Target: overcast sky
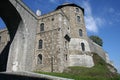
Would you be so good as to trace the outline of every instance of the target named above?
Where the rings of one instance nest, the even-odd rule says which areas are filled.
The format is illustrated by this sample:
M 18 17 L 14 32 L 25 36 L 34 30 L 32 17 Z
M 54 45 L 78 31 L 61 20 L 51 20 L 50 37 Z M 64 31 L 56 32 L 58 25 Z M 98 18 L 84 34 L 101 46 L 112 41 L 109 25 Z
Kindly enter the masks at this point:
M 84 8 L 85 10 L 85 15 L 84 17 L 88 35 L 97 35 L 103 39 L 103 43 L 104 41 L 103 47 L 106 52 L 108 52 L 110 58 L 114 63 L 115 66 L 119 71 L 120 72 L 120 40 L 120 5 L 119 7 L 120 0 L 23 0 L 26 5 L 35 13 L 37 9 L 41 10 L 42 14 L 46 14 L 54 10 L 57 6 L 62 4 L 66 2 L 74 3 Z M 4 28 L 5 26 L 5 25 L 1 18 L 0 19 L 0 28 Z

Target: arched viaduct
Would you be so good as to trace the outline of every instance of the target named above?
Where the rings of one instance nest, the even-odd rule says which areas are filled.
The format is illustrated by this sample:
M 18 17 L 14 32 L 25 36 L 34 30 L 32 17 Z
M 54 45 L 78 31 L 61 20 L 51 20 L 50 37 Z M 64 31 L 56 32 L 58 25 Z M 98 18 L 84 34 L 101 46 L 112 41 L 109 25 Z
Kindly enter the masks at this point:
M 37 23 L 37 18 L 35 14 L 27 7 L 25 5 L 21 0 L 0 0 L 0 17 L 2 18 L 6 25 L 10 35 L 10 41 L 9 41 L 0 55 L 0 71 L 32 71 L 34 68 L 33 63 L 34 53 L 35 39 Z

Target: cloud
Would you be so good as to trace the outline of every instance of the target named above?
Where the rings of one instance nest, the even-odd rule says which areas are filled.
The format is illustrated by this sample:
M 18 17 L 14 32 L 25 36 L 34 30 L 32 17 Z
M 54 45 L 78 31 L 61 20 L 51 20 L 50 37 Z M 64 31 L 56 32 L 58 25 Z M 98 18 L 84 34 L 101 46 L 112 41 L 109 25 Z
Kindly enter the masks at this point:
M 51 3 L 56 3 L 56 0 L 50 0 Z
M 98 28 L 97 28 L 94 18 L 91 16 L 85 16 L 85 21 L 87 30 L 91 32 L 98 32 Z
M 50 0 L 50 2 L 54 2 L 56 0 Z
M 107 10 L 111 13 L 114 13 L 115 9 L 114 11 L 114 8 L 109 8 L 109 10 Z
M 105 23 L 106 22 L 104 18 L 96 17 L 95 20 L 97 27 L 102 27 Z
M 98 31 L 99 27 L 103 25 L 105 21 L 105 20 L 99 17 L 94 17 L 92 14 L 92 9 L 89 2 L 88 1 L 84 1 L 83 4 L 83 6 L 85 10 L 85 21 L 87 30 L 91 32 L 98 33 Z
M 105 11 L 108 11 L 106 12 L 109 16 L 109 19 L 107 20 L 109 24 L 109 25 L 113 25 L 118 24 L 120 23 L 120 11 L 112 7 L 109 7 L 111 8 L 107 8 L 109 9 Z

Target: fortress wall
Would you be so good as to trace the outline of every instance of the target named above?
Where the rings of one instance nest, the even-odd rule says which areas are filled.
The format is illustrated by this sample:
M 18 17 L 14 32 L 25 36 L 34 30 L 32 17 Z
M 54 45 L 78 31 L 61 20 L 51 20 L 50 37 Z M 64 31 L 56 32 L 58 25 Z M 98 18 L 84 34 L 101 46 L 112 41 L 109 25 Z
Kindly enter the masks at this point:
M 70 55 L 69 58 L 69 66 L 80 66 L 89 67 L 93 67 L 94 66 L 94 62 L 92 56 L 84 54 L 82 55 Z
M 103 47 L 101 47 L 88 38 L 90 48 L 91 52 L 94 52 L 98 54 L 101 58 L 107 62 L 108 59 L 109 61 L 109 57 L 108 57 L 106 52 L 101 48 Z

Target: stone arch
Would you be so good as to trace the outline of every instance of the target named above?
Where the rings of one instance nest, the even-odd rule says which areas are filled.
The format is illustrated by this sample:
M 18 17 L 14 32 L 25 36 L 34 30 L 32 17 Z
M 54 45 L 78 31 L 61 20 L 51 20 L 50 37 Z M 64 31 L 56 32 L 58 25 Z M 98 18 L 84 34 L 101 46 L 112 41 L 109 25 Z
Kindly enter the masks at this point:
M 22 20 L 20 15 L 16 9 L 10 2 L 9 0 L 0 0 L 0 16 L 6 25 L 7 29 L 8 29 L 10 37 L 10 41 L 9 41 L 0 55 L 0 71 L 6 71 L 7 62 L 8 58 L 8 54 L 9 52 L 10 46 L 13 40 L 19 25 Z
M 31 11 L 30 11 L 28 7 L 23 4 L 22 0 L 0 0 L 0 8 L 1 12 L 0 13 L 0 17 L 2 18 L 6 25 L 8 29 L 10 36 L 10 40 L 7 45 L 4 49 L 0 55 L 0 71 L 29 71 L 33 71 L 34 68 L 33 67 L 34 52 L 35 42 L 34 44 L 35 39 L 37 23 L 37 16 Z M 29 51 L 29 55 L 28 53 Z

